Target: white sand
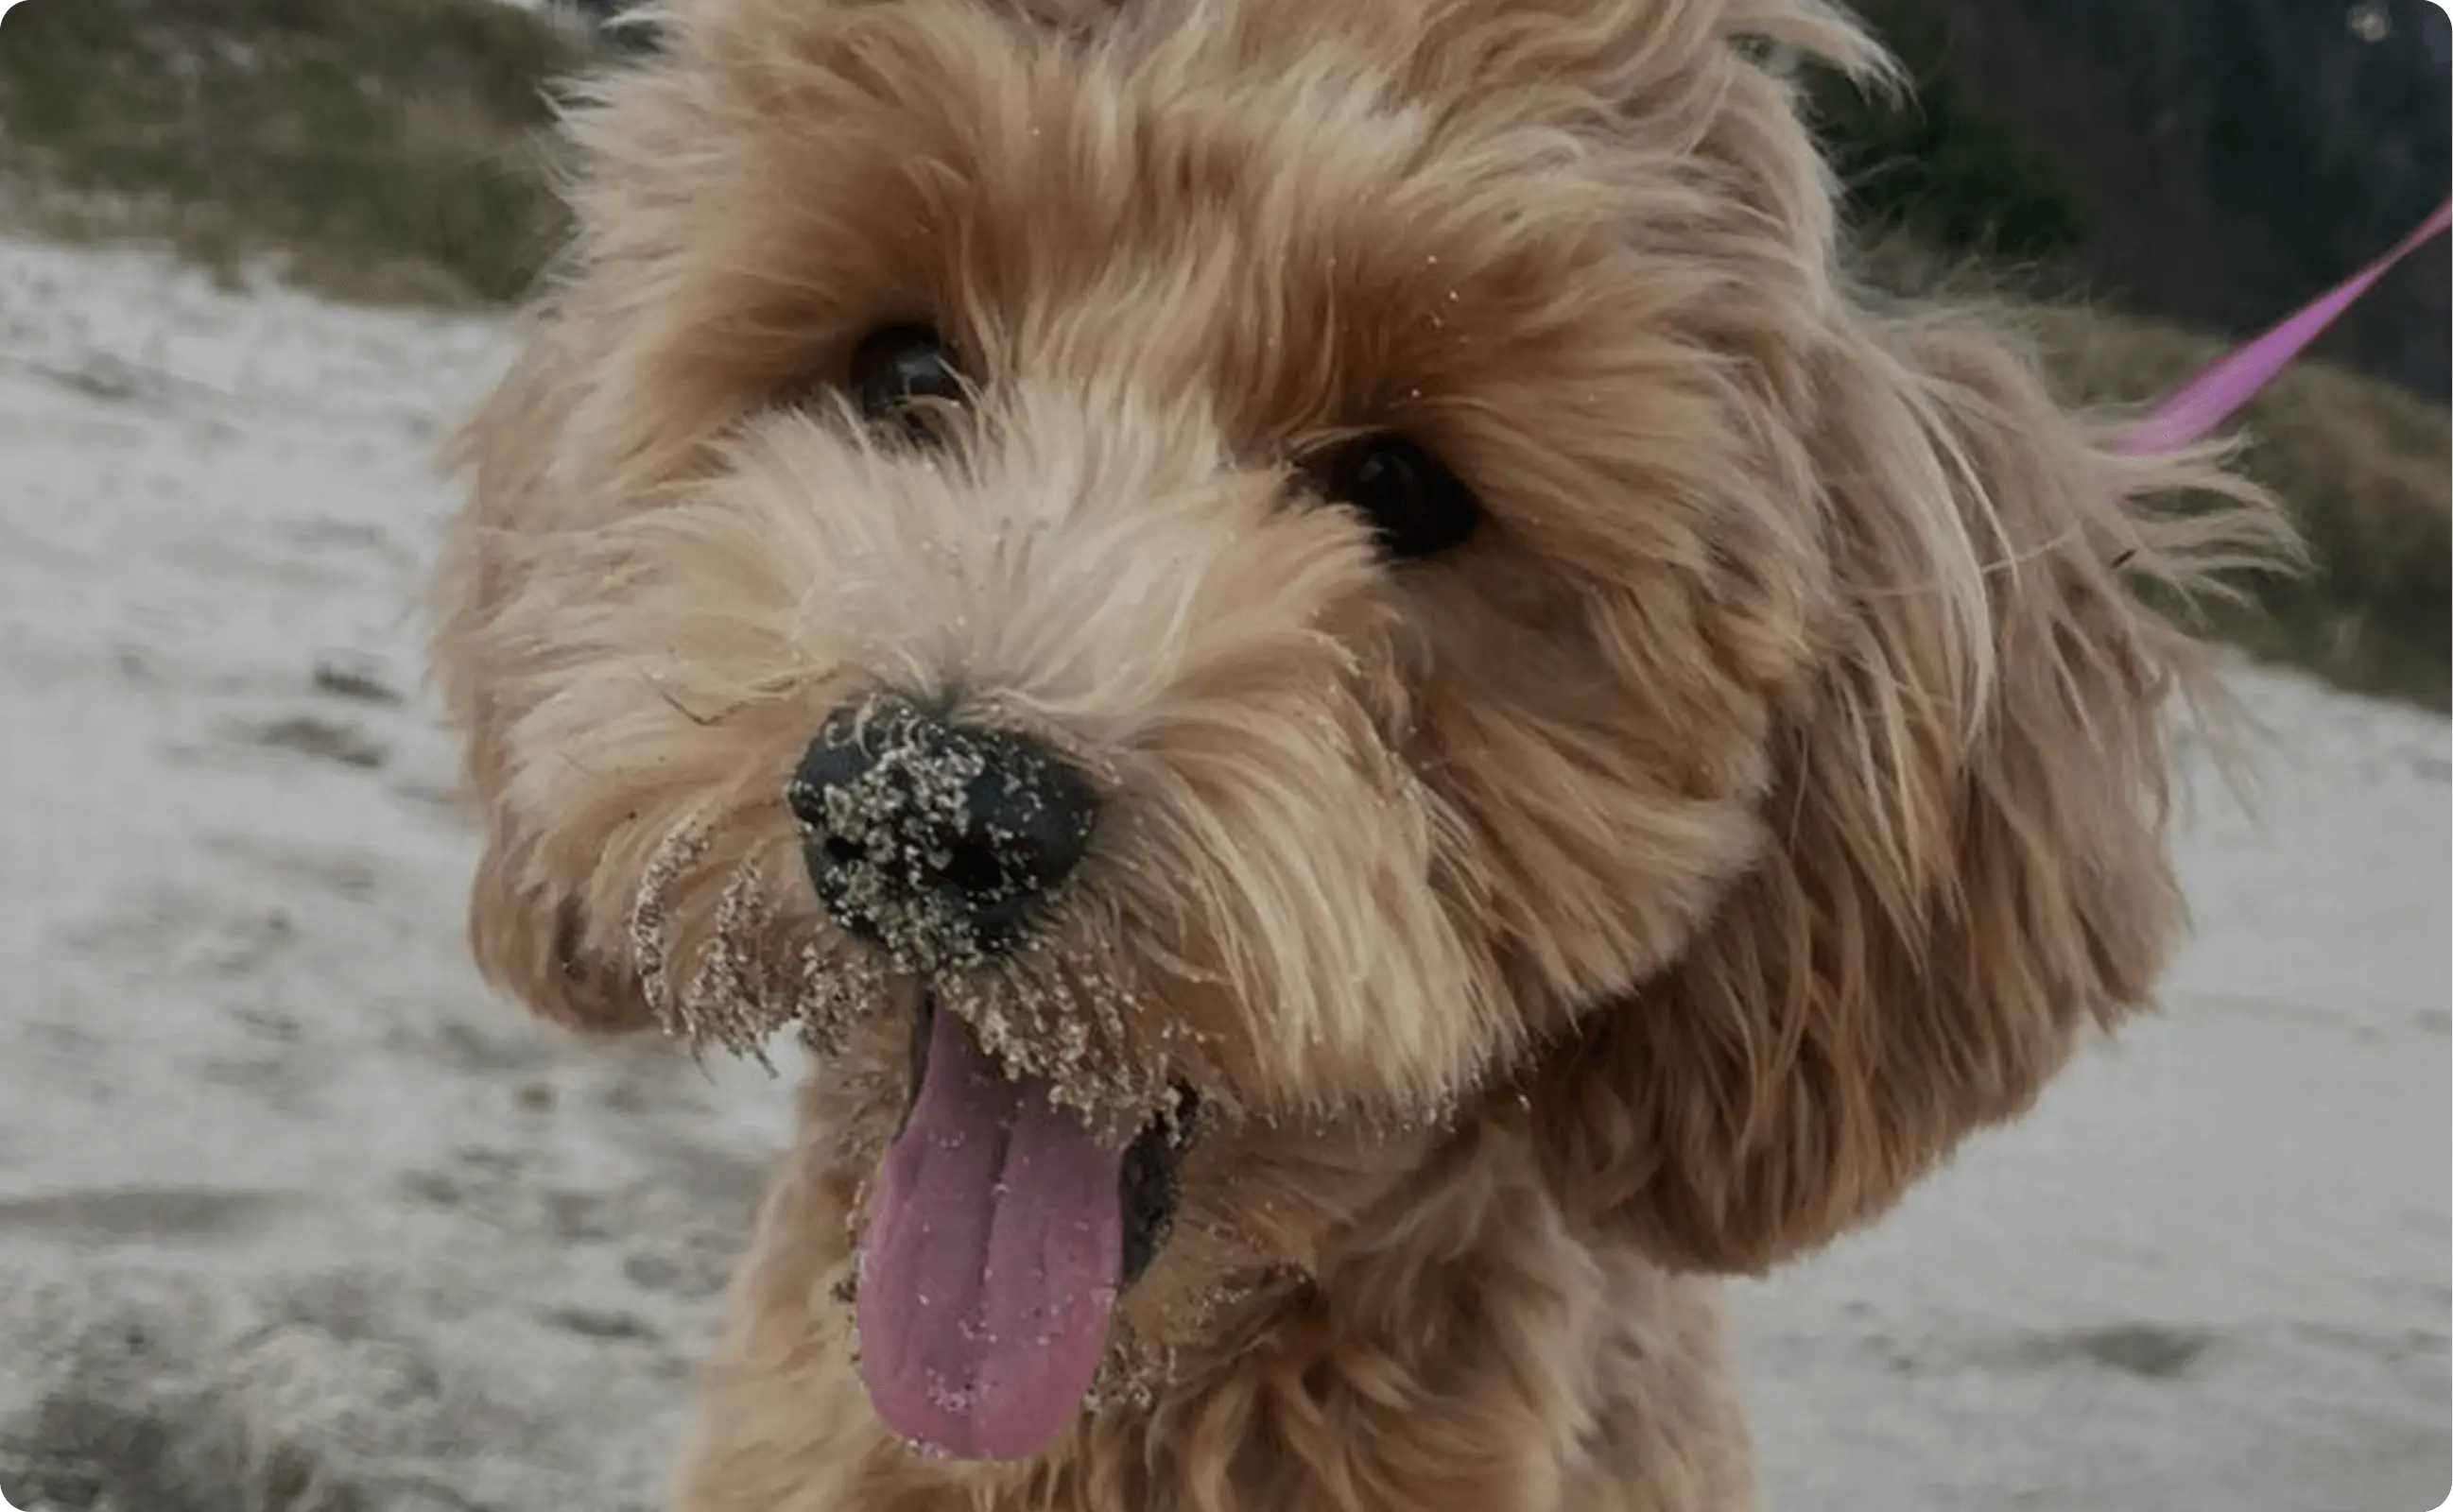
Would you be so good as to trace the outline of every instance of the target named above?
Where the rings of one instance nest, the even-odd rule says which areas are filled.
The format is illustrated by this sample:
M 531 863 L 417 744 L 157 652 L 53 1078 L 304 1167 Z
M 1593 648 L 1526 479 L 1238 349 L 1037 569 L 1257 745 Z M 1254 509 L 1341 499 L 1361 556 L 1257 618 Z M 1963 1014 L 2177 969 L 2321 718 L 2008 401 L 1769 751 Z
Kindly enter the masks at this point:
M 369 1512 L 378 1508 L 595 1512 L 654 1507 L 761 1174 L 786 1133 L 787 1087 L 736 1065 L 698 1071 L 651 1044 L 588 1046 L 531 1025 L 475 983 L 458 931 L 473 838 L 449 801 L 453 757 L 422 694 L 409 592 L 451 499 L 429 467 L 435 441 L 509 355 L 494 324 L 333 308 L 285 292 L 225 293 L 155 259 L 0 243 L 0 1487 L 20 1505 L 134 1512 Z M 2242 670 L 2238 687 L 2274 727 L 2262 829 L 2214 794 L 2186 846 L 2203 937 L 2172 979 L 2167 1012 L 2080 1066 L 2028 1124 L 1981 1142 L 1880 1230 L 1740 1295 L 1737 1311 L 1774 1508 L 2184 1508 L 2424 1512 L 2448 1489 L 2448 825 L 2446 722 L 2338 697 L 2293 678 Z

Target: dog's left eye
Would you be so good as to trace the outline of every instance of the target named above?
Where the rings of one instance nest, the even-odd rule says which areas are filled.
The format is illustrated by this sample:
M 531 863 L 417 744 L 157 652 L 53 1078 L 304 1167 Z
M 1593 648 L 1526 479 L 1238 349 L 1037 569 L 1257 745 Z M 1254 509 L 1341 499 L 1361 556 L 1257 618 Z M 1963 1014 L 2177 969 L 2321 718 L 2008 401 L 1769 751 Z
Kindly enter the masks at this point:
M 1424 447 L 1402 433 L 1383 432 L 1362 436 L 1346 444 L 1329 459 L 1321 482 L 1330 498 L 1358 509 L 1371 525 L 1386 554 L 1405 561 L 1433 556 L 1461 545 L 1472 535 L 1482 517 L 1479 500 L 1470 488 Z
M 967 393 L 952 349 L 940 333 L 928 326 L 906 324 L 881 328 L 863 339 L 853 352 L 848 377 L 851 393 L 862 414 L 877 425 L 898 427 L 913 440 L 934 439 L 929 411 L 939 407 L 961 404 Z

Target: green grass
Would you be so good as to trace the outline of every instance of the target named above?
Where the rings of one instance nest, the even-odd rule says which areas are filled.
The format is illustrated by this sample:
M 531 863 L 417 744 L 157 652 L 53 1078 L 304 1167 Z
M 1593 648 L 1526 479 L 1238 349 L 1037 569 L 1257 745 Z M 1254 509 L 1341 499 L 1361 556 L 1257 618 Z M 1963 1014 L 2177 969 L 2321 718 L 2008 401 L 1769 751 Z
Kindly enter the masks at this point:
M 0 28 L 0 178 L 18 219 L 56 231 L 159 236 L 225 269 L 269 254 L 304 285 L 355 297 L 509 301 L 527 291 L 560 243 L 564 219 L 548 181 L 546 81 L 582 62 L 578 43 L 534 15 L 486 0 L 28 0 Z

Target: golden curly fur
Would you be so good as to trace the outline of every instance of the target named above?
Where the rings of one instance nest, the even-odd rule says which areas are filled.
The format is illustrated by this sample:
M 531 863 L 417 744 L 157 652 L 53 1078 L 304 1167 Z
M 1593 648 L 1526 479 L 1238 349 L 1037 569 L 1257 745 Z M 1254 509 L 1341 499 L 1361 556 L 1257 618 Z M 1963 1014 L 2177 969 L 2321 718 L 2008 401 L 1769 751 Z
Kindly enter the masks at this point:
M 2259 507 L 2150 516 L 2143 498 L 2225 482 L 2192 463 L 2120 461 L 2101 423 L 2058 408 L 1989 317 L 1952 308 L 1881 308 L 1836 271 L 1834 192 L 1774 50 L 1881 76 L 1882 56 L 1843 15 L 1796 0 L 679 0 L 668 52 L 602 82 L 572 110 L 581 236 L 528 350 L 469 436 L 474 490 L 449 570 L 439 663 L 489 830 L 471 917 L 482 965 L 543 1014 L 591 1030 L 666 1027 L 746 1049 L 795 1020 L 827 1050 L 745 1269 L 680 1498 L 691 1512 L 1064 1508 L 1101 1512 L 1725 1512 L 1750 1504 L 1745 1436 L 1719 1354 L 1710 1275 L 1765 1267 L 1878 1216 L 1970 1130 L 2020 1114 L 2075 1042 L 2144 1004 L 2181 913 L 2163 842 L 2164 699 L 2196 664 L 2124 579 L 2192 582 L 2273 546 Z M 951 1463 L 911 1454 L 873 1416 L 851 1363 L 854 1237 L 900 1108 L 914 984 L 829 925 L 810 898 L 784 785 L 827 713 L 877 686 L 930 688 L 1078 755 L 1114 816 L 1046 942 L 1013 961 L 932 985 L 1006 1065 L 1125 1106 L 1183 1082 L 1210 1108 L 1171 1242 L 1117 1307 L 1104 1388 L 1056 1445 L 1025 1463 Z M 1480 492 L 1485 527 L 1452 556 L 1390 567 L 1354 514 L 1315 500 L 1302 468 L 1344 437 L 1380 428 L 1419 437 Z M 837 395 L 861 334 L 907 319 L 945 328 L 976 388 L 938 453 L 870 435 Z

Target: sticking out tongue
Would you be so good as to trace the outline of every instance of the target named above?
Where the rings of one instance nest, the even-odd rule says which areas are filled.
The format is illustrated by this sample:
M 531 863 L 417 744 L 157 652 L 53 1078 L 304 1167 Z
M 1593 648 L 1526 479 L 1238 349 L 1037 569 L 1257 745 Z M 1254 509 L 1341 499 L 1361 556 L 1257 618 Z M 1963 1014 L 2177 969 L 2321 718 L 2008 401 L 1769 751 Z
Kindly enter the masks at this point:
M 862 1251 L 858 1308 L 862 1374 L 874 1407 L 889 1429 L 925 1448 L 968 1459 L 1025 1460 L 1046 1447 L 1076 1417 L 1103 1354 L 1122 1268 L 1121 1151 L 1099 1140 L 1083 1115 L 1054 1104 L 1049 1084 L 1039 1078 L 1007 1079 L 977 1047 L 958 1015 L 934 1012 L 923 1071 L 907 1124 L 884 1160 Z

